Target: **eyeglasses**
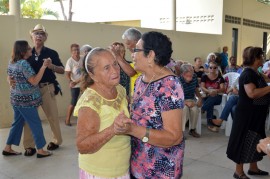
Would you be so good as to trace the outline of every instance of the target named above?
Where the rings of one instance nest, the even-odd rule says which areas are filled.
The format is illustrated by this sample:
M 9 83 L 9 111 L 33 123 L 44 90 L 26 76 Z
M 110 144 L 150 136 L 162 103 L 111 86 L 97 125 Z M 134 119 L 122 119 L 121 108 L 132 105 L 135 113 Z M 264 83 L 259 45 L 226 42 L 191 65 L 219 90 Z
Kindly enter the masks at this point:
M 133 52 L 137 52 L 146 51 L 143 49 L 133 48 L 133 50 L 132 48 Z
M 208 67 L 211 69 L 217 69 L 217 67 Z
M 34 32 L 34 35 L 37 36 L 45 36 L 45 33 L 43 32 Z
M 132 49 L 133 53 L 138 52 L 144 51 L 145 52 L 149 52 L 151 50 L 145 49 L 134 48 Z

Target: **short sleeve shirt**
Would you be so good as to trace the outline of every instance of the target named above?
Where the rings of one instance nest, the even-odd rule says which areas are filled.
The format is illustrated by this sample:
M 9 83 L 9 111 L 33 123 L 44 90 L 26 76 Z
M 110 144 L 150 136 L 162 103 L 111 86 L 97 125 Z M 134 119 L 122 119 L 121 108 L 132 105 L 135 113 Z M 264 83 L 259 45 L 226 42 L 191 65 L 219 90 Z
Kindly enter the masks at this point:
M 53 64 L 57 66 L 61 66 L 64 67 L 61 61 L 57 52 L 56 51 L 46 47 L 43 47 L 39 56 L 37 56 L 34 47 L 32 50 L 32 55 L 33 56 L 29 57 L 28 61 L 34 70 L 37 75 L 38 72 L 43 64 L 43 59 L 50 58 L 51 58 Z M 40 81 L 40 83 L 44 83 L 47 82 L 52 83 L 54 82 L 56 78 L 55 74 L 51 69 L 47 68 L 46 69 Z
M 221 60 L 221 66 L 224 67 L 228 66 L 228 54 L 223 52 L 220 54 Z
M 41 105 L 42 101 L 40 92 L 38 86 L 33 86 L 30 82 L 29 84 L 28 79 L 36 74 L 28 62 L 28 61 L 24 60 L 20 60 L 15 63 L 9 63 L 7 72 L 8 76 L 12 76 L 16 82 L 15 88 L 11 88 L 10 93 L 10 97 L 11 105 L 15 107 L 26 107 L 24 108 L 35 107 Z
M 131 110 L 131 118 L 136 125 L 158 130 L 164 129 L 163 123 L 161 114 L 166 111 L 177 109 L 182 109 L 184 106 L 184 94 L 178 77 L 174 76 L 167 76 L 161 79 L 154 81 L 149 84 L 142 81 L 142 75 L 136 81 L 135 88 Z M 174 146 L 166 148 L 158 147 L 147 143 L 143 143 L 142 140 L 132 136 L 131 173 L 137 178 L 143 178 L 147 179 L 158 178 L 180 178 L 182 174 L 182 170 L 184 146 L 184 142 Z
M 208 75 L 204 74 L 201 79 L 202 80 L 200 81 L 205 83 L 205 88 L 210 89 L 208 88 L 216 89 L 220 89 L 220 84 L 225 83 L 225 81 L 223 77 L 219 75 L 218 76 L 216 79 L 212 80 L 208 78 Z
M 234 67 L 227 66 L 225 69 L 225 73 L 236 72 L 238 71 L 239 67 L 238 66 Z
M 83 58 L 82 58 L 77 61 L 75 60 L 71 57 L 70 57 L 67 62 L 65 67 L 65 71 L 70 72 L 71 72 L 71 79 L 74 81 L 76 81 L 80 79 L 82 75 L 82 66 Z M 80 83 L 79 83 L 77 84 L 72 88 L 80 88 Z
M 89 154 L 79 154 L 79 167 L 89 173 L 104 178 L 114 178 L 125 175 L 129 169 L 130 157 L 130 136 L 126 135 L 114 135 L 107 143 L 100 148 L 97 152 Z M 117 85 L 117 97 L 114 99 L 106 99 L 103 97 L 96 91 L 90 87 L 85 90 L 82 95 L 78 101 L 76 106 L 74 110 L 74 116 L 78 116 L 80 108 L 86 107 L 90 108 L 96 112 L 99 116 L 100 121 L 99 132 L 109 127 L 113 124 L 116 117 L 123 111 L 126 116 L 129 117 L 128 107 L 125 90 L 121 85 Z
M 245 68 L 240 76 L 239 81 L 239 104 L 248 106 L 257 105 L 269 105 L 270 94 L 267 94 L 259 98 L 253 99 L 249 98 L 245 90 L 244 85 L 252 83 L 257 87 L 255 88 L 262 88 L 267 86 L 267 84 L 263 76 L 259 73 L 250 68 Z
M 200 66 L 199 71 L 196 72 L 193 66 L 194 72 L 197 76 L 197 78 L 201 78 L 204 73 L 204 67 L 202 66 Z M 207 68 L 208 68 L 208 67 L 207 66 Z
M 195 100 L 195 92 L 196 88 L 200 87 L 199 86 L 197 76 L 198 75 L 194 74 L 191 81 L 188 84 L 182 76 L 179 77 L 181 83 L 184 91 L 184 96 L 185 100 L 192 99 L 190 100 Z

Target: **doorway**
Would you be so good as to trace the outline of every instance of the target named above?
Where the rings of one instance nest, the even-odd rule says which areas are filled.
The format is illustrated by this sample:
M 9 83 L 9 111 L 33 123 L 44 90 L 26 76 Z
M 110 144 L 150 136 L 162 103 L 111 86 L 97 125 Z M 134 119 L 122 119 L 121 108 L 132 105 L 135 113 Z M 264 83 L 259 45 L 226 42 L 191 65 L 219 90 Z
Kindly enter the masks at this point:
M 236 57 L 237 59 L 237 55 L 238 43 L 238 29 L 237 28 L 233 28 L 232 31 L 232 56 Z
M 267 47 L 267 39 L 268 33 L 267 32 L 263 32 L 263 46 L 264 56 L 266 59 Z

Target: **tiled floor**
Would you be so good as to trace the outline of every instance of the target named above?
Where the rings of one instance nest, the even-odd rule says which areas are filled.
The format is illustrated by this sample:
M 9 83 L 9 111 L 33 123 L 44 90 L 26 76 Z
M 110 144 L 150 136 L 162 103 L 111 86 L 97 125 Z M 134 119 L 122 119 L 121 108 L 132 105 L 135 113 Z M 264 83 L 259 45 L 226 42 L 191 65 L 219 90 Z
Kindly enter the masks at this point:
M 64 142 L 59 149 L 54 152 L 52 157 L 38 159 L 34 156 L 30 157 L 20 156 L 5 157 L 1 155 L 0 158 L 0 179 L 74 179 L 78 178 L 78 172 L 77 151 L 75 145 L 76 126 L 68 127 L 64 125 L 64 118 L 61 121 L 61 126 Z M 187 135 L 184 164 L 184 172 L 183 179 L 233 179 L 234 165 L 225 155 L 228 139 L 224 134 L 224 130 L 222 130 L 218 133 L 213 133 L 207 130 L 205 125 L 203 123 L 202 132 L 202 137 L 197 139 Z M 1 151 L 4 146 L 8 135 L 9 129 L 0 129 L 0 147 Z M 270 157 L 264 157 L 263 161 L 259 163 L 259 167 L 270 172 Z M 46 136 L 47 142 L 49 142 L 50 136 L 50 132 L 48 124 L 45 121 L 43 125 Z M 270 176 L 264 177 L 252 177 L 252 179 L 257 179 L 261 178 L 266 179 L 270 179 Z M 23 151 L 22 145 L 19 147 L 15 147 L 16 150 Z M 246 171 L 249 169 L 245 166 Z M 72 123 L 76 123 L 74 119 Z M 269 131 L 267 135 L 270 135 Z

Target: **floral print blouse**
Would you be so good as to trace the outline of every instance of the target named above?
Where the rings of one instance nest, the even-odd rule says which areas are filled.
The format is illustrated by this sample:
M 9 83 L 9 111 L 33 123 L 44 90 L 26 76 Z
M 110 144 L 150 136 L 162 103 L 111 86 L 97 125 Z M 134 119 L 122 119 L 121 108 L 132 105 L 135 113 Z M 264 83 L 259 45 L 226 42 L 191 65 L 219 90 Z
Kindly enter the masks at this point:
M 161 130 L 163 129 L 163 123 L 161 114 L 166 111 L 177 109 L 182 109 L 184 106 L 184 96 L 182 88 L 178 78 L 175 76 L 170 75 L 149 83 L 142 82 L 142 75 L 136 80 L 132 106 L 131 107 L 131 118 L 135 124 L 152 129 Z M 132 137 L 131 146 L 132 144 L 131 167 L 131 174 L 137 178 L 144 179 L 169 179 L 180 178 L 182 175 L 184 148 L 184 141 L 177 145 L 168 148 L 164 148 L 151 145 L 147 143 L 143 143 L 141 139 Z

